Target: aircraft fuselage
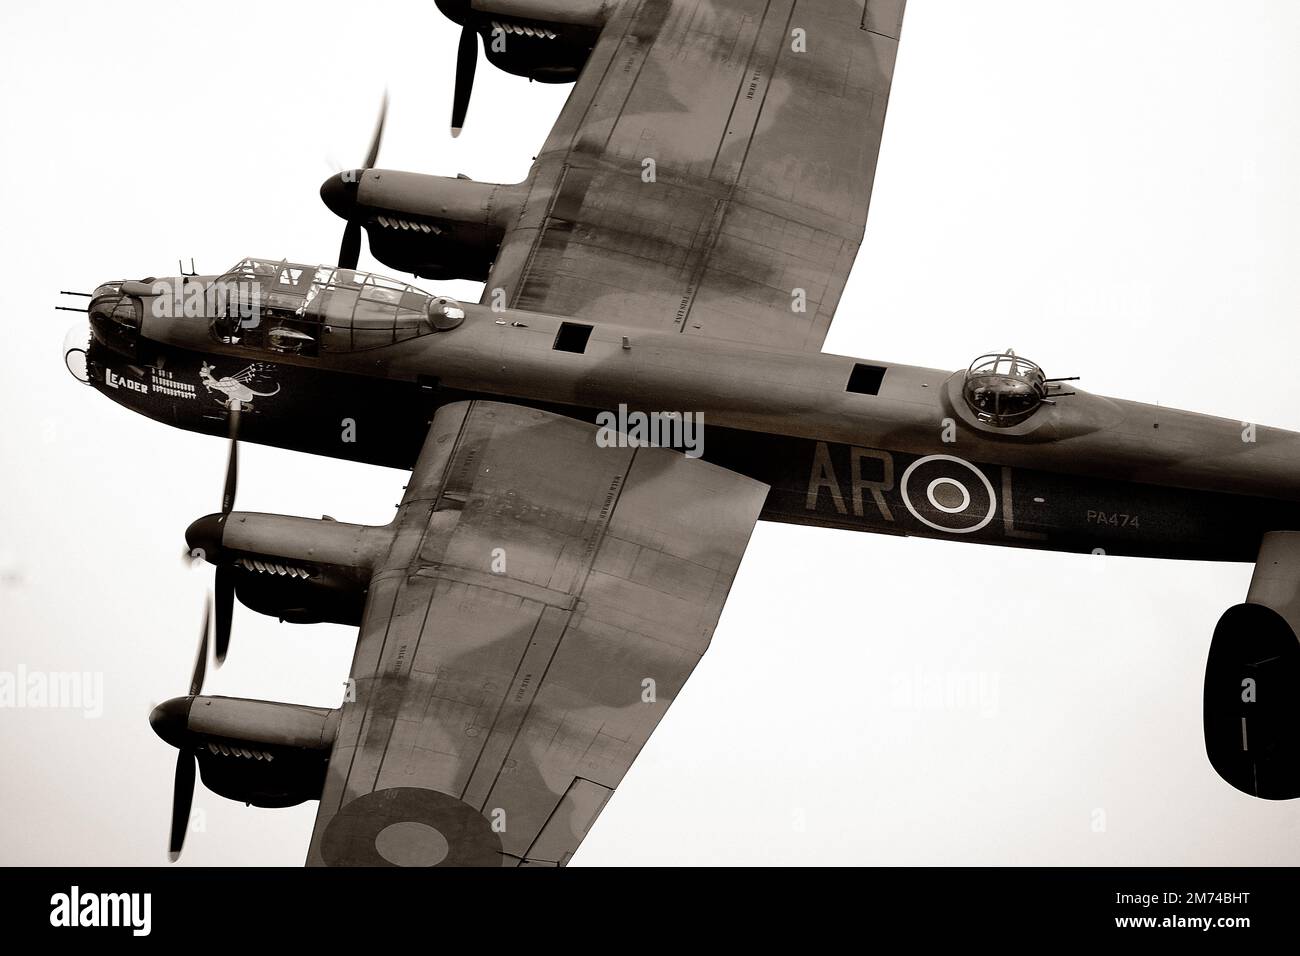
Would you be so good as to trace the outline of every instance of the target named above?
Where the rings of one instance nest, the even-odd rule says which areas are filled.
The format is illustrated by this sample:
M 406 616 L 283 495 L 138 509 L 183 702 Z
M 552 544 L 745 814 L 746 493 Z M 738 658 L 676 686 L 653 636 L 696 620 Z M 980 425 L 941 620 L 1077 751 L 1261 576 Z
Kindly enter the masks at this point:
M 1000 429 L 979 421 L 960 397 L 961 373 L 750 345 L 602 323 L 562 336 L 560 317 L 468 305 L 462 326 L 377 348 L 285 355 L 215 340 L 205 319 L 145 315 L 132 358 L 93 341 L 89 357 L 92 385 L 121 405 L 177 427 L 225 436 L 231 402 L 241 403 L 240 439 L 306 452 L 400 468 L 412 467 L 437 407 L 471 397 L 503 398 L 598 422 L 638 422 L 638 414 L 677 413 L 702 426 L 701 457 L 771 485 L 764 520 L 1066 551 L 1252 562 L 1264 532 L 1300 528 L 1300 434 L 1079 392 L 1040 409 L 1024 425 Z M 247 368 L 256 370 L 253 386 L 237 378 Z

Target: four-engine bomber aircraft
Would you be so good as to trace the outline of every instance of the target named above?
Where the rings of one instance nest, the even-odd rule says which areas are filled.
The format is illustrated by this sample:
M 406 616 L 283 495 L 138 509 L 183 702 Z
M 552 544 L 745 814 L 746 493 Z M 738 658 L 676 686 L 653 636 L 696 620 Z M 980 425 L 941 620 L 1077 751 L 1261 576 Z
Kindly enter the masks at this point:
M 215 658 L 225 657 L 234 600 L 289 622 L 336 622 L 360 626 L 347 698 L 337 710 L 201 695 L 209 625 L 189 694 L 157 707 L 150 722 L 179 752 L 171 852 L 181 850 L 197 768 L 213 792 L 264 807 L 320 800 L 309 864 L 566 864 L 706 648 L 757 519 L 1061 551 L 1258 562 L 1248 598 L 1219 621 L 1206 667 L 1205 742 L 1212 767 L 1233 787 L 1267 799 L 1300 796 L 1296 687 L 1300 670 L 1300 434 L 1087 394 L 1010 351 L 986 355 L 958 373 L 821 353 L 821 345 L 863 236 L 905 0 L 438 0 L 463 30 L 452 129 L 463 126 L 480 42 L 494 65 L 540 80 L 577 82 L 525 182 L 498 186 L 375 168 L 384 114 L 364 166 L 326 181 L 321 196 L 347 223 L 337 266 L 246 258 L 227 273 L 104 283 L 88 301 L 91 334 L 65 350 L 70 370 L 126 408 L 185 429 L 413 470 L 395 519 L 384 527 L 234 511 L 237 443 L 233 440 L 222 509 L 188 528 L 188 545 L 216 567 Z M 464 304 L 356 269 L 363 228 L 376 258 L 400 273 L 486 281 L 481 304 Z

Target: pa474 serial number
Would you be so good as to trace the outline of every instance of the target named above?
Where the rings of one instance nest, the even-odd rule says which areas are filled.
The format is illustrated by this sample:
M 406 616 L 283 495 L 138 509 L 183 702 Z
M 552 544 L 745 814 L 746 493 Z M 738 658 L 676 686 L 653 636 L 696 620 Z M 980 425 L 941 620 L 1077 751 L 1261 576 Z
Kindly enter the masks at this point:
M 1140 515 L 1094 510 L 1087 510 L 1087 522 L 1096 524 L 1107 525 L 1114 527 L 1140 529 Z

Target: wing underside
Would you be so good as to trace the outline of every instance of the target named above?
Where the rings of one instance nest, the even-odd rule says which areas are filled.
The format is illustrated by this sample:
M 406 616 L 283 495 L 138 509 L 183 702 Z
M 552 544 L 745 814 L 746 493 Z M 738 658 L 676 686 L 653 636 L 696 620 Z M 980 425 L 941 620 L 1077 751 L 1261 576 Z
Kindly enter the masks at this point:
M 614 12 L 530 175 L 528 199 L 500 248 L 486 290 L 504 289 L 512 306 L 535 311 L 815 351 L 821 347 L 864 233 L 905 0 L 627 0 Z
M 345 703 L 308 858 L 310 864 L 558 865 L 567 862 L 706 648 L 765 496 L 766 485 L 659 448 L 598 448 L 593 427 L 561 416 L 503 404 L 475 402 L 440 409 L 399 511 L 393 548 L 372 583 L 353 666 L 356 700 Z

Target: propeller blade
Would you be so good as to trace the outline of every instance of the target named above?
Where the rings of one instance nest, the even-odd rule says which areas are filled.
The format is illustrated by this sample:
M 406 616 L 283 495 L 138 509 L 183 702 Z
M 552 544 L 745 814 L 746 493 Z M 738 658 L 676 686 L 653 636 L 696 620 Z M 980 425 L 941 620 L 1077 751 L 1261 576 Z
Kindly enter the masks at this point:
M 467 19 L 462 29 L 457 55 L 454 96 L 451 123 L 451 134 L 453 138 L 459 136 L 463 128 L 472 91 L 478 56 L 478 35 L 471 22 Z
M 349 217 L 345 227 L 338 258 L 338 268 L 354 270 L 357 268 L 361 251 L 361 222 Z M 388 93 L 385 89 L 376 123 L 362 167 L 353 173 L 360 173 L 373 168 L 378 159 L 384 132 L 388 107 Z M 336 179 L 327 182 L 326 186 L 340 191 L 346 196 L 349 207 L 354 206 L 358 184 L 355 176 L 342 185 Z M 324 186 L 322 196 L 326 195 Z
M 168 853 L 169 862 L 177 862 L 182 851 L 189 822 L 195 785 L 197 759 L 192 751 L 183 748 L 178 751 L 174 779 L 173 800 Z M 209 641 L 213 608 L 210 597 L 205 604 L 204 620 L 199 650 L 191 680 L 188 697 L 194 697 L 201 693 L 206 673 Z
M 239 421 L 240 412 L 237 404 L 234 404 L 230 411 L 229 429 L 230 437 L 230 449 L 223 493 L 221 512 L 228 515 L 233 508 L 238 480 L 238 443 Z
M 184 750 L 178 752 L 175 772 L 172 813 L 168 857 L 170 862 L 176 862 L 181 854 L 189 822 L 195 783 L 195 769 L 196 759 L 192 752 Z
M 204 621 L 200 646 L 189 690 L 189 696 L 193 697 L 201 693 L 206 672 L 209 638 L 212 616 L 212 601 L 210 597 L 205 604 Z
M 215 657 L 218 667 L 224 662 L 227 654 L 230 640 L 233 615 L 234 591 L 234 568 L 230 565 L 224 564 L 217 567 L 215 577 L 216 604 L 215 609 L 216 634 L 215 641 Z
M 388 95 L 386 89 L 382 99 L 377 122 L 370 143 L 364 164 L 362 169 L 372 169 L 377 161 L 383 136 L 388 106 Z
M 350 221 L 346 224 L 339 253 L 338 264 L 339 268 L 353 270 L 357 269 L 361 248 L 361 224 L 355 221 Z

